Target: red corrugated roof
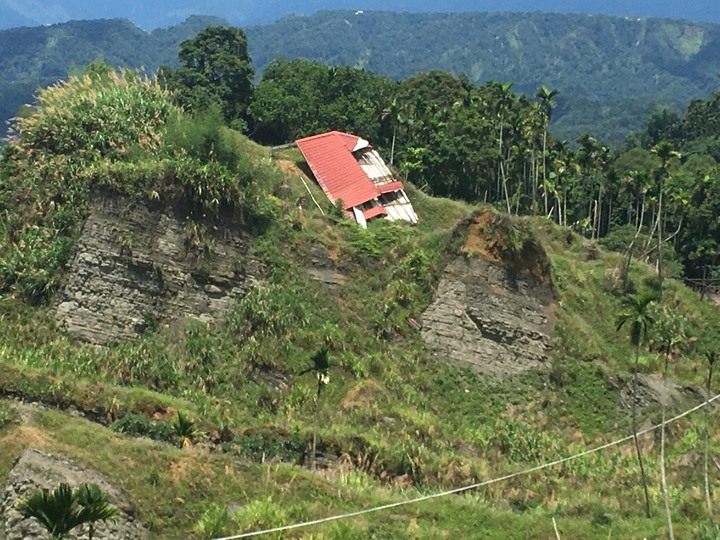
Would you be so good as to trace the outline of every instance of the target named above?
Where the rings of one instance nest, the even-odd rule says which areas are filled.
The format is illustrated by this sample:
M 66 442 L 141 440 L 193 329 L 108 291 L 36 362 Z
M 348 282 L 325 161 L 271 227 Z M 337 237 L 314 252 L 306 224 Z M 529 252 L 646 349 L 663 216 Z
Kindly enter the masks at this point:
M 384 194 L 402 190 L 405 189 L 401 181 L 394 181 L 388 183 L 382 184 L 378 186 L 379 190 Z
M 387 216 L 388 214 L 384 207 L 380 206 L 377 206 L 363 211 L 363 215 L 367 221 L 368 220 L 374 217 L 381 216 Z
M 339 199 L 343 200 L 344 209 L 355 207 L 380 196 L 381 192 L 364 172 L 352 153 L 360 138 L 349 134 L 334 131 L 298 140 L 297 144 L 320 185 L 328 197 L 333 203 Z

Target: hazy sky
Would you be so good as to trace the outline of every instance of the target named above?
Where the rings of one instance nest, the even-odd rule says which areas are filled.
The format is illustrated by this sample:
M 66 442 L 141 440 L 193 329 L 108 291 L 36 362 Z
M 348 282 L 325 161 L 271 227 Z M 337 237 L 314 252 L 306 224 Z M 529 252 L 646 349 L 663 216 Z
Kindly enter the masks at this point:
M 290 14 L 309 14 L 321 9 L 333 9 L 415 11 L 535 11 L 601 13 L 628 16 L 659 16 L 720 23 L 720 0 L 502 0 L 263 0 L 125 0 L 121 1 L 109 0 L 0 0 L 0 28 L 25 24 L 47 24 L 73 19 L 85 19 L 118 17 L 127 18 L 146 29 L 179 23 L 191 14 L 217 15 L 237 24 L 249 24 L 268 21 Z

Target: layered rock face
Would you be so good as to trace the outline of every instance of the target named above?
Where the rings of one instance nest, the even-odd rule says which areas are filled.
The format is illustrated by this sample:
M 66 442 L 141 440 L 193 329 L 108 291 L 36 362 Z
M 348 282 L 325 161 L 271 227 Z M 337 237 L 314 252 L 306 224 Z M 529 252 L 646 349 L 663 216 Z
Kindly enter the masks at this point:
M 544 253 L 537 245 L 527 244 L 514 255 L 515 261 L 497 245 L 497 241 L 488 239 L 490 224 L 488 214 L 482 214 L 473 218 L 461 253 L 449 263 L 439 284 L 435 300 L 423 315 L 423 338 L 437 356 L 457 365 L 471 368 L 481 373 L 498 378 L 513 375 L 544 367 L 549 359 L 554 324 L 555 294 L 547 274 L 549 267 Z
M 209 322 L 220 318 L 236 297 L 244 295 L 262 274 L 262 267 L 253 256 L 248 238 L 239 224 L 188 220 L 189 211 L 180 200 L 172 205 L 133 200 L 113 193 L 96 193 L 91 200 L 91 211 L 82 231 L 56 307 L 56 319 L 60 325 L 81 339 L 92 343 L 103 344 L 133 339 L 148 328 L 160 322 L 194 319 Z
M 42 488 L 51 491 L 61 483 L 65 483 L 75 488 L 84 483 L 95 483 L 108 497 L 110 503 L 118 509 L 118 516 L 115 521 L 107 523 L 98 522 L 93 537 L 98 540 L 124 539 L 131 540 L 141 540 L 149 537 L 147 530 L 135 519 L 133 507 L 127 501 L 121 492 L 108 483 L 106 479 L 95 470 L 89 469 L 37 450 L 29 449 L 22 454 L 0 488 L 0 539 L 8 540 L 41 539 L 49 538 L 47 532 L 35 519 L 24 519 L 17 508 L 19 501 Z M 70 539 L 88 538 L 87 527 L 83 526 L 71 531 Z

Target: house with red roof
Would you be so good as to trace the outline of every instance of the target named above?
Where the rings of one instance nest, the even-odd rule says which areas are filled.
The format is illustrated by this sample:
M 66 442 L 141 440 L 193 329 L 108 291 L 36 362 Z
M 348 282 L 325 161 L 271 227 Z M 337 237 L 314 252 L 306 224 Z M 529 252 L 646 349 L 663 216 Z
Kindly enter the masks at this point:
M 337 131 L 333 131 L 297 140 L 296 143 L 319 184 L 330 201 L 335 204 L 341 199 L 344 212 L 365 228 L 369 219 L 380 218 L 395 220 L 402 220 L 415 224 L 419 221 L 405 192 L 402 182 L 394 178 L 392 173 L 378 153 L 367 141 L 357 136 Z

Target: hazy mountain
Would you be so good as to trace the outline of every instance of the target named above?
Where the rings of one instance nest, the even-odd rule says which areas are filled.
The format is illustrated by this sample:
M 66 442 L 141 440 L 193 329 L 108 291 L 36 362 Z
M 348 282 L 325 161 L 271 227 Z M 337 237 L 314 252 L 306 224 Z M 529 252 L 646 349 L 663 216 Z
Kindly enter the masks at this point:
M 663 19 L 633 19 L 607 16 L 532 14 L 418 14 L 379 12 L 319 12 L 311 17 L 291 16 L 270 24 L 247 28 L 251 55 L 258 72 L 277 56 L 313 58 L 329 64 L 362 67 L 399 80 L 433 68 L 466 75 L 478 84 L 488 80 L 513 81 L 515 90 L 531 94 L 542 84 L 560 90 L 553 128 L 558 135 L 573 141 L 581 132 L 590 132 L 606 140 L 620 140 L 629 131 L 641 126 L 645 116 L 659 103 L 679 109 L 693 97 L 704 97 L 717 88 L 716 74 L 720 71 L 720 25 Z M 20 104 L 28 102 L 37 86 L 50 84 L 98 57 L 113 66 L 143 67 L 148 71 L 176 62 L 179 43 L 209 24 L 224 24 L 219 18 L 193 17 L 182 24 L 148 33 L 126 20 L 77 21 L 58 25 L 0 31 L 0 118 L 12 117 Z
M 720 22 L 720 4 L 707 0 L 690 0 L 681 3 L 671 0 L 636 0 L 632 2 L 621 0 L 597 0 L 591 3 L 579 0 L 450 0 L 441 3 L 407 0 L 355 0 L 351 2 L 344 0 L 266 0 L 210 0 L 199 2 L 184 0 L 147 2 L 138 0 L 127 0 L 123 2 L 101 2 L 86 0 L 0 0 L 0 29 L 24 25 L 51 24 L 76 19 L 125 18 L 146 29 L 171 26 L 180 23 L 192 14 L 220 16 L 236 24 L 245 25 L 270 22 L 289 14 L 308 15 L 320 10 L 350 9 L 355 10 L 385 10 L 415 12 L 458 12 L 477 11 L 587 13 L 603 13 L 612 15 L 681 18 L 699 21 Z

